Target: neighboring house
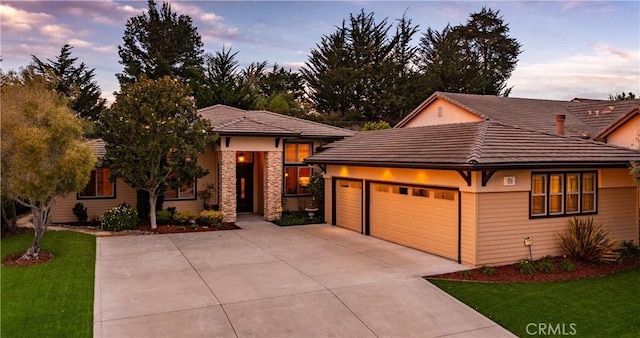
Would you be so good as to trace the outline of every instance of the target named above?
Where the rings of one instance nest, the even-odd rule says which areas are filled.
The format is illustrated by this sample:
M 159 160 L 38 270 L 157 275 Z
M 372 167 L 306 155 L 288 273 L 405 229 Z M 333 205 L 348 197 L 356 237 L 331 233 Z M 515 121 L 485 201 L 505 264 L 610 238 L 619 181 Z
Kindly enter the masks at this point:
M 319 165 L 325 173 L 325 217 L 328 223 L 453 259 L 472 266 L 512 263 L 529 256 L 529 249 L 524 243 L 525 238 L 533 239 L 532 251 L 534 258 L 562 253 L 558 234 L 566 231 L 569 219 L 575 216 L 592 216 L 609 230 L 611 238 L 638 242 L 638 192 L 628 170 L 630 161 L 640 160 L 640 152 L 628 148 L 634 146 L 639 123 L 638 110 L 640 100 L 623 102 L 589 100 L 553 101 L 436 92 L 391 130 L 366 132 L 334 143 L 307 159 L 306 163 Z
M 220 136 L 217 142 L 210 144 L 198 160 L 201 166 L 209 170 L 208 175 L 180 188 L 166 190 L 163 207 L 175 206 L 178 211 L 192 211 L 199 213 L 203 208 L 203 200 L 197 194 L 212 184 L 214 194 L 209 204 L 216 204 L 224 212 L 225 222 L 235 222 L 237 213 L 244 212 L 262 214 L 266 220 L 273 220 L 279 217 L 280 208 L 291 210 L 312 206 L 307 187 L 315 169 L 302 162 L 321 145 L 353 135 L 353 131 L 266 111 L 248 111 L 220 105 L 199 109 L 200 116 L 211 121 L 214 131 Z M 92 172 L 89 184 L 83 191 L 59 200 L 53 212 L 53 222 L 68 222 L 77 220 L 72 212 L 73 206 L 80 201 L 87 209 L 90 217 L 99 216 L 116 205 L 125 202 L 136 206 L 136 191 L 121 180 L 112 183 L 107 180 L 110 173 L 109 168 L 98 167 Z M 104 143 L 98 139 L 91 142 L 98 157 L 105 155 Z

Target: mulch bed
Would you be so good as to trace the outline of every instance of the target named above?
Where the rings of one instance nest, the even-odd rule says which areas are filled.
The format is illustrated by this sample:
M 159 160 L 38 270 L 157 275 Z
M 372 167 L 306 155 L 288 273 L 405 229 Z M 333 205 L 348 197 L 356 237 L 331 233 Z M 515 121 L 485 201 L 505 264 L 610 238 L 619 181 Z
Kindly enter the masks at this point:
M 517 264 L 492 267 L 496 270 L 493 275 L 488 275 L 482 272 L 481 268 L 473 269 L 463 273 L 463 271 L 424 277 L 428 279 L 437 279 L 479 282 L 514 283 L 524 283 L 547 282 L 574 280 L 594 277 L 603 276 L 619 272 L 638 267 L 640 267 L 640 257 L 628 258 L 618 262 L 605 262 L 595 263 L 572 260 L 576 270 L 571 272 L 561 270 L 559 266 L 561 261 L 565 258 L 559 257 L 553 259 L 554 270 L 550 272 L 535 271 L 532 275 L 520 272 Z
M 48 251 L 40 250 L 39 254 L 37 259 L 31 260 L 19 260 L 25 252 L 20 252 L 12 254 L 6 257 L 2 261 L 2 265 L 7 266 L 15 267 L 19 267 L 30 266 L 45 263 L 50 261 L 55 257 L 52 253 Z
M 242 229 L 233 223 L 224 223 L 217 227 L 209 226 L 208 227 L 202 226 L 192 227 L 188 225 L 158 225 L 156 229 L 151 229 L 149 222 L 139 222 L 137 227 L 132 231 L 134 231 L 152 234 L 167 234 L 180 233 L 203 232 L 211 231 L 232 230 Z

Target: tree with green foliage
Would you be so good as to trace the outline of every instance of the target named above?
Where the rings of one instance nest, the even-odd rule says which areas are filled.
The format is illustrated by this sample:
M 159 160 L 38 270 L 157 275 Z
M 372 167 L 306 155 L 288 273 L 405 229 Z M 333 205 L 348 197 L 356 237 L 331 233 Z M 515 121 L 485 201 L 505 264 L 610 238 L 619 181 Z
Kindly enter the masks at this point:
M 93 121 L 97 120 L 105 107 L 106 100 L 101 97 L 101 89 L 95 81 L 95 68 L 89 69 L 84 62 L 77 65 L 78 57 L 71 57 L 72 48 L 69 44 L 65 44 L 55 60 L 48 59 L 44 62 L 34 55 L 32 55 L 32 63 L 29 67 L 31 73 L 45 78 L 50 88 L 69 99 L 70 108 L 81 118 Z
M 509 36 L 509 28 L 498 12 L 484 7 L 480 12 L 472 13 L 466 23 L 452 27 L 448 25 L 440 32 L 429 29 L 425 32 L 421 40 L 418 59 L 418 64 L 430 83 L 434 86 L 433 90 L 489 95 L 497 95 L 508 96 L 512 88 L 507 88 L 507 81 L 510 77 L 518 61 L 518 56 L 521 52 L 521 45 L 516 39 Z
M 390 129 L 391 127 L 389 123 L 385 121 L 372 122 L 370 121 L 364 124 L 361 130 L 362 131 L 368 131 L 379 130 Z
M 632 100 L 636 100 L 636 96 L 633 92 L 629 91 L 630 92 L 626 93 L 624 91 L 620 93 L 616 93 L 615 95 L 611 94 L 609 94 L 609 101 L 621 101 Z
M 12 74 L 2 75 L 1 92 L 1 138 L 2 194 L 31 209 L 35 237 L 30 247 L 21 258 L 25 260 L 37 259 L 40 249 L 40 241 L 51 221 L 51 213 L 58 197 L 81 190 L 88 182 L 96 160 L 90 148 L 82 139 L 82 131 L 81 122 L 70 109 L 66 98 L 48 88 L 48 83 L 41 77 L 23 77 Z
M 253 109 L 258 96 L 256 91 L 252 89 L 247 80 L 243 77 L 242 73 L 238 68 L 238 62 L 236 58 L 237 52 L 232 52 L 232 50 L 223 48 L 222 51 L 216 51 L 215 54 L 206 54 L 204 58 L 204 73 L 200 85 L 200 98 L 199 105 L 204 107 L 216 104 L 222 104 L 243 109 Z
M 304 87 L 300 74 L 284 68 L 274 63 L 270 70 L 266 70 L 266 61 L 261 63 L 252 63 L 248 68 L 243 71 L 243 75 L 257 92 L 259 95 L 255 105 L 255 109 L 263 109 L 282 114 L 299 117 L 305 117 L 305 111 L 303 107 Z
M 98 130 L 106 145 L 105 165 L 111 168 L 112 172 L 110 179 L 122 178 L 126 183 L 135 189 L 145 191 L 149 194 L 149 206 L 155 206 L 159 195 L 163 194 L 166 188 L 173 184 L 189 183 L 207 174 L 207 170 L 198 165 L 197 160 L 198 155 L 204 152 L 208 143 L 214 140 L 210 123 L 206 120 L 201 119 L 197 112 L 194 98 L 190 95 L 188 86 L 179 81 L 168 76 L 156 80 L 148 79 L 143 76 L 138 82 L 124 85 L 111 109 L 103 114 Z M 155 213 L 150 212 L 151 228 L 157 228 Z
M 301 72 L 309 90 L 309 98 L 315 110 L 333 120 L 346 121 L 368 121 L 384 119 L 394 123 L 406 115 L 424 96 L 417 84 L 420 78 L 414 70 L 412 63 L 412 56 L 416 49 L 410 43 L 418 28 L 405 16 L 399 19 L 394 33 L 390 28 L 394 27 L 385 19 L 377 21 L 372 13 L 361 12 L 356 15 L 352 14 L 335 32 L 324 36 L 312 51 Z
M 197 79 L 201 76 L 203 59 L 203 44 L 200 36 L 192 22 L 191 17 L 173 12 L 169 2 L 164 2 L 159 10 L 154 0 L 148 0 L 148 12 L 128 19 L 123 38 L 124 44 L 118 47 L 118 53 L 121 58 L 120 62 L 124 67 L 124 71 L 116 75 L 122 87 L 128 83 L 139 81 L 143 75 L 150 79 L 159 79 L 165 76 L 171 76 L 189 84 L 194 92 L 197 85 Z

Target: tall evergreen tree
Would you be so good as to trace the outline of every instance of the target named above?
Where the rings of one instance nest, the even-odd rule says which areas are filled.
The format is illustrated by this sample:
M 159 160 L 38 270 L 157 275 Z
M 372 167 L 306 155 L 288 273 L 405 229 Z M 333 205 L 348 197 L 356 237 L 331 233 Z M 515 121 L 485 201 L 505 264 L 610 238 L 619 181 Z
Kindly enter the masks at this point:
M 106 100 L 101 97 L 101 89 L 95 81 L 95 68 L 89 69 L 84 62 L 77 65 L 78 57 L 71 57 L 72 46 L 65 44 L 62 48 L 58 57 L 54 60 L 48 59 L 46 63 L 32 54 L 32 64 L 28 67 L 30 73 L 43 77 L 50 88 L 69 99 L 69 105 L 78 117 L 95 121 L 104 109 Z
M 159 10 L 154 0 L 148 0 L 148 12 L 128 19 L 123 38 L 124 44 L 118 47 L 118 53 L 121 59 L 120 63 L 124 66 L 124 71 L 116 75 L 121 85 L 139 81 L 142 75 L 152 79 L 159 79 L 165 76 L 171 76 L 189 84 L 193 90 L 196 86 L 197 79 L 201 76 L 203 59 L 203 44 L 200 36 L 192 22 L 191 17 L 173 12 L 169 2 L 164 2 Z
M 471 14 L 467 23 L 453 27 L 447 26 L 440 32 L 429 29 L 425 32 L 421 40 L 418 61 L 421 70 L 436 90 L 489 95 L 501 95 L 508 96 L 512 88 L 507 88 L 507 82 L 518 61 L 521 46 L 519 42 L 508 35 L 509 27 L 504 22 L 498 11 L 494 11 L 485 7 L 479 12 Z
M 410 109 L 405 107 L 416 103 L 415 95 L 425 96 L 421 93 L 407 90 L 411 88 L 415 89 L 418 78 L 413 70 L 411 56 L 413 52 L 410 42 L 418 30 L 405 15 L 399 20 L 395 32 L 390 29 L 394 26 L 385 19 L 376 22 L 373 14 L 362 11 L 356 15 L 351 14 L 334 33 L 324 36 L 312 51 L 301 73 L 309 89 L 309 97 L 316 111 L 339 120 L 367 121 L 388 120 L 396 122 Z
M 222 104 L 243 109 L 253 109 L 257 98 L 257 93 L 243 76 L 241 71 L 238 68 L 238 62 L 236 58 L 237 52 L 233 53 L 231 49 L 227 49 L 223 48 L 222 51 L 218 51 L 214 54 L 206 54 L 204 58 L 204 74 L 200 83 L 200 106 L 208 106 L 216 104 Z

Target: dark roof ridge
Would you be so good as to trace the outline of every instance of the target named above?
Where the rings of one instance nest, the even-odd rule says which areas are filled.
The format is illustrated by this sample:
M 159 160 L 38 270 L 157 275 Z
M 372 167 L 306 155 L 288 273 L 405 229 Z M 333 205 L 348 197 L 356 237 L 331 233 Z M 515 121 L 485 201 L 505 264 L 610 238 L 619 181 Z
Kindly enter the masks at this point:
M 231 120 L 228 122 L 222 124 L 218 126 L 214 127 L 214 129 L 221 129 L 237 123 L 247 118 L 245 117 L 241 117 L 243 118 L 238 118 Z
M 244 117 L 247 119 L 257 123 L 275 128 L 286 130 L 299 134 L 301 134 L 301 131 L 292 129 L 287 127 L 279 126 L 265 122 L 261 121 L 258 119 L 251 117 Z
M 470 151 L 468 162 L 472 164 L 478 163 L 480 159 L 482 154 L 482 150 L 485 140 L 487 133 L 489 122 L 490 121 L 486 119 L 480 123 L 476 136 L 472 145 Z

